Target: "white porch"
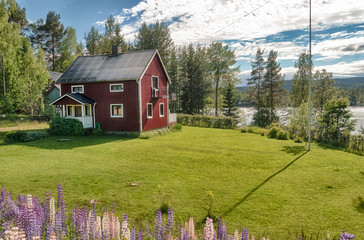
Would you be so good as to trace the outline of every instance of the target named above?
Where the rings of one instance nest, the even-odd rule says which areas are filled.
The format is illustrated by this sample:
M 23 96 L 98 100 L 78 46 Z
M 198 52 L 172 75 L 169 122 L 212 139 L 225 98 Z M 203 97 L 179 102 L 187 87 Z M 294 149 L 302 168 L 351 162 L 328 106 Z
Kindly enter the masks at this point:
M 86 104 L 82 105 L 63 105 L 62 108 L 62 117 L 73 119 L 76 119 L 82 122 L 84 128 L 92 128 L 94 127 L 93 120 L 93 116 L 92 105 L 90 104 Z

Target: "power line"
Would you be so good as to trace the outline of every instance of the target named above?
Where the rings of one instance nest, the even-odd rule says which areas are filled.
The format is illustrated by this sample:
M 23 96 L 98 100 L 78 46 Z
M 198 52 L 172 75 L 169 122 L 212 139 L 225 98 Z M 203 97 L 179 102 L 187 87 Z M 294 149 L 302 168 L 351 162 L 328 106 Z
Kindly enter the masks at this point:
M 204 37 L 205 38 L 202 38 L 194 42 L 195 44 L 201 41 L 201 40 L 213 37 L 214 35 L 222 31 L 223 30 L 224 30 L 228 27 L 234 24 L 244 18 L 255 12 L 270 2 L 271 2 L 270 0 L 268 1 L 254 9 L 254 10 L 251 11 L 234 21 L 221 28 L 213 33 Z

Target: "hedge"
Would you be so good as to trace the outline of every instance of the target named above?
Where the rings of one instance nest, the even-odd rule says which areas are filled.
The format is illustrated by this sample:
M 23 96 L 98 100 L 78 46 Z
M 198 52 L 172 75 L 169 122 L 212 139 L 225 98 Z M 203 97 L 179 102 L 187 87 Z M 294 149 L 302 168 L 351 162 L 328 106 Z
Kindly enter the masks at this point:
M 177 115 L 177 122 L 187 126 L 194 126 L 210 128 L 232 129 L 236 128 L 236 121 L 234 118 L 230 117 L 224 117 L 222 116 L 216 117 L 204 115 L 196 115 L 181 114 Z

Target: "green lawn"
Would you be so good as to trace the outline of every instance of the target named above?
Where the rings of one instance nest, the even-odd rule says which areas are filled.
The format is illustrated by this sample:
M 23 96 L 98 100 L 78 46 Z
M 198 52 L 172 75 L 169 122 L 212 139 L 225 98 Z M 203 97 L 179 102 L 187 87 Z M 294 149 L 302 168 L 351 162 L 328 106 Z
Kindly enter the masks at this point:
M 206 216 L 208 204 L 206 191 L 212 191 L 214 198 L 213 215 L 222 217 L 227 224 L 229 233 L 246 226 L 253 235 L 262 234 L 280 239 L 304 228 L 305 232 L 338 235 L 343 230 L 355 234 L 356 239 L 364 239 L 364 157 L 336 150 L 326 149 L 313 145 L 313 151 L 305 154 L 304 145 L 282 140 L 268 139 L 257 134 L 241 133 L 236 130 L 209 129 L 190 127 L 183 127 L 182 131 L 149 139 L 130 139 L 113 136 L 87 137 L 66 137 L 72 140 L 68 142 L 59 142 L 60 137 L 54 137 L 30 143 L 0 146 L 0 184 L 15 195 L 19 193 L 38 195 L 43 199 L 48 189 L 55 195 L 57 183 L 63 183 L 67 207 L 74 206 L 78 203 L 89 205 L 92 199 L 97 201 L 99 207 L 111 206 L 115 202 L 118 216 L 126 212 L 135 224 L 153 220 L 156 209 L 160 207 L 164 199 L 174 208 L 175 218 L 181 225 L 191 214 L 198 223 Z M 130 185 L 138 182 L 138 186 Z

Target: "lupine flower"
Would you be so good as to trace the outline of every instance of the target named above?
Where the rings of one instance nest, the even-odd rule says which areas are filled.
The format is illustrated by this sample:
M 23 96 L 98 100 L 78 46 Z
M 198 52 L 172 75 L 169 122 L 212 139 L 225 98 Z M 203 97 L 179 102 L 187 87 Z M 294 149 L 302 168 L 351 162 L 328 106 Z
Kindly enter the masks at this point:
M 131 231 L 130 238 L 130 240 L 136 240 L 136 231 L 134 227 L 133 227 Z
M 145 228 L 145 238 L 149 238 L 149 225 L 147 224 Z
M 213 220 L 207 217 L 206 220 L 206 224 L 205 224 L 203 236 L 204 240 L 213 240 L 215 236 L 215 231 L 213 227 Z
M 354 234 L 346 233 L 343 229 L 341 236 L 340 234 L 340 239 L 338 240 L 346 240 L 355 239 L 355 238 Z
M 234 240 L 234 237 L 232 235 L 228 235 L 228 240 Z
M 128 227 L 127 216 L 128 215 L 124 214 L 123 219 L 121 230 L 121 233 L 124 239 L 129 240 L 130 240 L 130 229 Z
M 173 226 L 174 217 L 173 213 L 173 209 L 171 207 L 169 208 L 168 209 L 168 220 L 167 222 L 165 231 L 167 236 L 171 233 Z
M 242 240 L 249 240 L 247 228 L 243 228 L 242 230 L 241 239 Z
M 238 230 L 235 230 L 233 236 L 233 240 L 240 240 L 240 238 Z
M 143 232 L 142 227 L 139 232 L 137 234 L 137 240 L 143 240 Z
M 65 203 L 63 197 L 63 189 L 62 184 L 58 184 L 57 189 L 57 207 L 60 211 L 60 215 L 62 228 L 62 236 L 64 235 L 67 229 L 66 223 L 67 219 L 66 212 L 66 208 Z
M 53 228 L 55 225 L 55 216 L 56 212 L 55 205 L 55 201 L 54 197 L 51 197 L 49 201 L 49 223 L 52 224 Z
M 195 229 L 194 222 L 192 217 L 190 217 L 188 222 L 185 223 L 185 230 L 188 234 L 188 239 L 191 240 L 196 240 Z
M 162 224 L 162 214 L 160 209 L 158 209 L 156 213 L 156 225 L 154 234 L 154 238 L 157 240 L 163 240 L 163 236 L 164 230 Z

